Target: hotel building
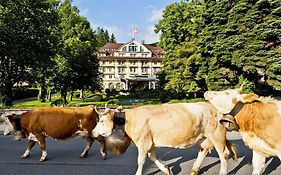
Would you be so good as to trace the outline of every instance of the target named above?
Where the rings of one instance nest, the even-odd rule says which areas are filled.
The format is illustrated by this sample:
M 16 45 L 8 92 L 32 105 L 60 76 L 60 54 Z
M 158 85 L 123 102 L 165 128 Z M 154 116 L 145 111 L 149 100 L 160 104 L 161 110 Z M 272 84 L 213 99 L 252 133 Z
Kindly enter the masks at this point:
M 102 75 L 104 89 L 110 88 L 114 88 L 118 90 L 132 90 L 141 91 L 147 89 L 155 89 L 157 81 L 157 74 L 160 70 L 161 65 L 161 61 L 164 55 L 164 50 L 155 44 L 142 44 L 136 41 L 137 40 L 133 40 L 127 43 L 108 43 L 101 47 L 98 51 L 98 56 L 100 68 Z

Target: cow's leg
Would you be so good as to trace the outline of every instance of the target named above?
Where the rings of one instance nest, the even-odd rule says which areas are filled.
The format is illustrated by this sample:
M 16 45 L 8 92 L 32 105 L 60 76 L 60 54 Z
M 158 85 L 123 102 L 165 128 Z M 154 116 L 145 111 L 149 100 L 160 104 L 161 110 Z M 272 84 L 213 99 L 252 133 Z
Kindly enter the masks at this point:
M 193 165 L 191 175 L 197 175 L 199 172 L 201 164 L 203 160 L 206 156 L 208 153 L 209 152 L 213 149 L 213 144 L 207 139 L 205 139 L 200 145 L 200 146 L 197 158 Z
M 156 164 L 158 168 L 166 174 L 169 175 L 171 175 L 170 169 L 166 166 L 161 163 L 157 158 L 156 153 L 156 149 L 157 148 L 153 147 L 149 150 L 148 155 L 148 157 Z
M 86 143 L 86 146 L 83 152 L 81 153 L 80 158 L 84 158 L 84 157 L 88 156 L 89 149 L 90 149 L 94 141 L 95 140 L 91 137 L 85 137 L 84 139 Z
M 23 153 L 21 157 L 24 158 L 30 157 L 29 156 L 30 152 L 33 147 L 34 146 L 36 142 L 32 140 L 29 140 L 28 146 L 26 151 Z
M 152 147 L 152 142 L 150 138 L 146 137 L 142 139 L 141 139 L 136 142 L 135 142 L 138 149 L 138 157 L 137 161 L 138 163 L 138 167 L 137 171 L 135 175 L 142 175 L 143 166 L 145 162 L 145 160 L 147 156 L 148 152 Z
M 106 148 L 105 140 L 104 137 L 100 136 L 96 137 L 98 138 L 95 138 L 97 142 L 99 145 L 99 149 L 103 159 L 104 161 L 107 157 Z
M 142 175 L 142 172 L 143 166 L 145 162 L 145 161 L 148 151 L 147 149 L 143 149 L 142 147 L 138 147 L 138 157 L 137 161 L 138 163 L 138 167 L 137 171 L 135 175 Z
M 41 162 L 46 160 L 47 156 L 46 144 L 45 137 L 41 134 L 37 135 L 36 136 L 36 137 L 38 140 L 39 145 L 42 151 L 42 153 L 41 157 L 39 161 Z
M 230 153 L 230 152 L 227 147 L 226 140 L 226 133 L 225 128 L 223 132 L 221 129 L 223 128 L 218 128 L 219 130 L 214 131 L 216 132 L 211 132 L 211 133 L 208 138 L 211 141 L 215 148 L 219 156 L 219 157 L 221 164 L 220 170 L 219 174 L 222 175 L 226 175 L 227 173 L 227 160 Z
M 265 161 L 266 157 L 260 154 L 253 150 L 253 157 L 252 161 L 253 167 L 253 173 L 251 174 L 256 175 L 262 174 L 261 173 L 261 172 L 265 165 Z

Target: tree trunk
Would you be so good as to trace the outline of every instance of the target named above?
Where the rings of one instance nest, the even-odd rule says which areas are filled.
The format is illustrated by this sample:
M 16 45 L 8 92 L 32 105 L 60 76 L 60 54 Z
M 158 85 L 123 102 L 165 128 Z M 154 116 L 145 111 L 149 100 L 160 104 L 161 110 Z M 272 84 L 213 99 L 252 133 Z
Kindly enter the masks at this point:
M 82 89 L 80 89 L 80 94 L 79 98 L 83 99 L 84 101 L 84 90 Z
M 52 89 L 48 90 L 48 95 L 47 100 L 50 101 L 51 101 L 52 95 L 51 96 L 52 90 L 50 90 Z
M 38 99 L 39 100 L 42 102 L 45 102 L 46 100 L 46 96 L 47 92 L 45 84 L 45 80 L 42 80 L 40 84 L 40 88 L 39 92 Z
M 73 97 L 73 95 L 74 91 L 72 90 L 71 90 L 69 98 L 69 101 L 72 101 Z
M 66 99 L 67 93 L 65 90 L 61 90 L 61 99 L 63 103 L 63 104 L 67 104 L 68 103 Z

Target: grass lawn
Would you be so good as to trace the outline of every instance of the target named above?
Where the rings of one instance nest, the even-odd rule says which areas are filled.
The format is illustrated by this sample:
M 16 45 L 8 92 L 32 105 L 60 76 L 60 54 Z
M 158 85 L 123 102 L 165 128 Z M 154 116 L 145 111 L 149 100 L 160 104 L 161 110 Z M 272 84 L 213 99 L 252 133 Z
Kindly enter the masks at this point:
M 114 107 L 120 105 L 124 106 L 141 105 L 154 104 L 158 104 L 160 103 L 158 98 L 147 98 L 143 99 L 139 98 L 117 97 L 118 104 L 109 103 L 107 106 L 108 107 Z M 103 108 L 108 101 L 106 100 L 98 102 L 97 101 L 93 101 L 93 99 L 89 98 L 83 99 L 85 100 L 78 98 L 73 98 L 73 100 L 72 101 L 68 101 L 68 104 L 65 106 L 76 107 L 74 106 L 80 107 L 78 106 L 96 105 Z M 25 102 L 17 104 L 14 104 L 12 108 L 27 108 L 46 107 L 51 106 L 51 103 L 60 98 L 58 97 L 60 96 L 54 96 L 50 102 L 41 102 L 37 100 Z M 0 104 L 0 108 L 4 108 L 3 104 Z

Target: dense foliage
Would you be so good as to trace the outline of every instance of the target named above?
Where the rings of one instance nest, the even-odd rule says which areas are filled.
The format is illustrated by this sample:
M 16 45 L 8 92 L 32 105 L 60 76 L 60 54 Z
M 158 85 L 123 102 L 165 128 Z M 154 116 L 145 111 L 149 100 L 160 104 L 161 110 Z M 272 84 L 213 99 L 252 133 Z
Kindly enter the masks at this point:
M 71 0 L 66 0 L 62 1 L 56 0 L 6 0 L 0 2 L 0 100 L 7 106 L 11 106 L 13 98 L 13 91 L 15 84 L 20 84 L 20 82 L 26 82 L 31 85 L 40 87 L 39 99 L 42 101 L 46 100 L 47 91 L 49 91 L 49 98 L 53 89 L 61 92 L 62 100 L 66 103 L 66 96 L 67 92 L 73 93 L 75 89 L 86 90 L 96 90 L 100 88 L 99 65 L 96 53 L 98 47 L 106 42 L 116 42 L 114 34 L 109 36 L 107 30 L 99 28 L 98 31 L 93 31 L 89 22 L 85 17 L 80 16 L 79 11 L 76 7 L 71 4 Z
M 281 90 L 281 47 L 280 43 L 281 35 L 281 1 L 277 0 L 241 0 L 237 1 L 229 0 L 215 0 L 197 1 L 189 2 L 185 1 L 167 6 L 163 14 L 163 18 L 156 26 L 156 32 L 161 32 L 160 45 L 166 50 L 166 54 L 163 64 L 163 72 L 166 84 L 164 86 L 165 90 L 178 94 L 186 94 L 191 97 L 197 96 L 201 96 L 205 90 L 219 90 L 236 86 L 247 80 L 246 86 L 248 91 L 255 91 L 261 94 L 273 94 Z
M 0 91 L 3 98 L 3 102 L 7 105 L 12 105 L 12 89 L 14 84 L 31 78 L 34 73 L 38 75 L 40 71 L 45 69 L 52 61 L 52 57 L 55 53 L 56 49 L 56 41 L 55 32 L 57 16 L 55 11 L 57 2 L 54 0 L 7 0 L 3 1 L 0 1 Z M 44 71 L 40 74 L 44 74 Z

